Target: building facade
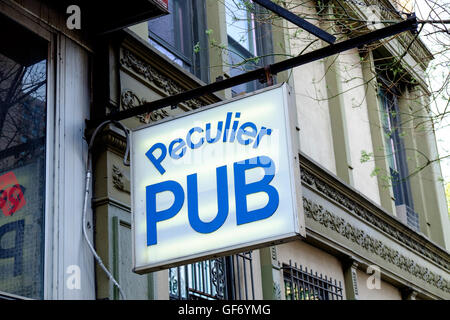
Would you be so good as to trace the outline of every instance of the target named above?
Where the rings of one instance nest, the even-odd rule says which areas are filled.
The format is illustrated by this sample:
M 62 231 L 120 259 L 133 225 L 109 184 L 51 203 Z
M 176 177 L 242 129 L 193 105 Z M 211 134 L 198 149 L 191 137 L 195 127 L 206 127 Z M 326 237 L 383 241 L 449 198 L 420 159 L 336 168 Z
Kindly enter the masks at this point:
M 110 126 L 100 133 L 92 150 L 93 181 L 86 225 L 89 236 L 100 256 L 129 299 L 240 299 L 247 300 L 450 299 L 450 225 L 439 163 L 433 162 L 423 168 L 423 156 L 433 160 L 438 154 L 432 122 L 422 123 L 431 116 L 426 107 L 430 92 L 423 78 L 432 53 L 412 33 L 406 32 L 394 38 L 310 63 L 277 75 L 275 83 L 287 82 L 295 93 L 302 197 L 307 237 L 292 242 L 141 275 L 133 273 L 131 224 L 130 169 L 122 163 L 127 146 L 124 133 Z M 92 130 L 86 128 L 86 120 L 128 109 L 323 47 L 325 43 L 248 1 L 226 0 L 138 0 L 131 4 L 119 2 L 103 6 L 85 1 L 0 0 L 0 31 L 7 46 L 0 48 L 1 197 L 0 238 L 0 290 L 2 298 L 63 299 L 120 299 L 119 291 L 95 261 L 82 234 L 82 217 L 88 143 Z M 381 27 L 365 23 L 354 25 L 327 18 L 349 15 L 356 21 L 370 21 L 375 13 L 380 20 L 401 20 L 395 3 L 388 1 L 292 1 L 286 5 L 295 12 L 313 18 L 314 23 L 343 39 Z M 136 128 L 266 87 L 264 83 L 254 81 L 121 121 L 127 128 Z

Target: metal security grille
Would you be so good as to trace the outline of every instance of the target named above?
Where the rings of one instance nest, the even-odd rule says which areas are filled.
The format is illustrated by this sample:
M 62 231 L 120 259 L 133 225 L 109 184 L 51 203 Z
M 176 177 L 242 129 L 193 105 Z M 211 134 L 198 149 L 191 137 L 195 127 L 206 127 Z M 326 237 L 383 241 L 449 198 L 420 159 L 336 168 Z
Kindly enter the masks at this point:
M 252 260 L 252 256 L 251 252 L 247 252 L 231 256 L 214 259 L 169 269 L 169 291 L 170 299 L 175 300 L 254 300 L 254 290 Z
M 286 300 L 343 300 L 343 291 L 341 283 L 331 278 L 323 277 L 322 274 L 319 275 L 311 270 L 308 272 L 308 268 L 303 269 L 301 265 L 298 269 L 296 263 L 293 267 L 291 261 L 289 265 L 283 264 L 283 271 Z

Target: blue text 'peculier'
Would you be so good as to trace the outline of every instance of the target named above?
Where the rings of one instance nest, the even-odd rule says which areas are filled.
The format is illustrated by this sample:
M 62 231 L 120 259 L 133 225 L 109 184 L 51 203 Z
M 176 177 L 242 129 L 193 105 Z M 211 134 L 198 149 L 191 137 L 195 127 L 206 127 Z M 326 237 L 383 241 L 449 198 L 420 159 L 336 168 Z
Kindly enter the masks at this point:
M 211 123 L 206 123 L 204 128 L 196 126 L 189 130 L 184 138 L 177 138 L 171 141 L 168 147 L 164 144 L 159 142 L 154 144 L 147 152 L 146 155 L 151 162 L 160 173 L 161 175 L 166 172 L 162 164 L 168 153 L 172 159 L 179 159 L 183 157 L 189 149 L 193 150 L 199 148 L 206 143 L 211 144 L 218 142 L 220 139 L 224 143 L 232 143 L 236 141 L 243 145 L 248 145 L 253 144 L 252 148 L 257 148 L 265 135 L 271 135 L 272 129 L 263 126 L 259 129 L 253 122 L 246 122 L 240 125 L 239 120 L 241 113 L 236 111 L 233 118 L 233 112 L 228 112 L 224 121 L 218 121 L 213 132 Z

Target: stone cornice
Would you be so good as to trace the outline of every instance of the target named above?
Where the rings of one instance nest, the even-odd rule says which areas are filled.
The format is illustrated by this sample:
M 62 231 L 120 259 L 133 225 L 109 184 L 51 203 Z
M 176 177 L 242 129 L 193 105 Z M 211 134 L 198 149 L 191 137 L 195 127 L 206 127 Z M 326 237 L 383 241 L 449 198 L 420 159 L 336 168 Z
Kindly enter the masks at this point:
M 367 12 L 363 11 L 372 6 L 376 8 L 387 8 L 384 10 L 377 10 L 377 13 L 383 21 L 399 21 L 404 18 L 399 16 L 395 11 L 395 9 L 389 1 L 385 0 L 378 1 L 378 4 L 372 4 L 373 1 L 365 0 L 360 0 L 356 1 L 346 1 L 345 4 L 360 20 L 368 20 Z M 420 39 L 416 39 L 411 45 L 410 44 L 414 38 L 414 35 L 410 32 L 404 32 L 395 37 L 398 38 L 405 49 L 410 46 L 409 50 L 411 51 L 413 56 L 417 63 L 421 65 L 423 69 L 426 69 L 428 62 L 433 59 L 433 55 L 426 46 Z M 356 4 L 360 2 L 360 6 Z
M 424 78 L 424 74 L 430 61 L 434 58 L 432 54 L 420 38 L 416 38 L 412 32 L 403 32 L 393 37 L 390 41 L 382 40 L 383 46 L 393 58 L 402 56 L 402 66 L 411 77 L 424 89 L 427 94 L 430 94 L 428 86 Z M 368 21 L 370 15 L 373 15 L 369 9 L 372 5 L 375 8 L 388 8 L 384 10 L 376 10 L 376 15 L 378 15 L 378 20 L 389 21 L 400 21 L 404 18 L 395 13 L 392 4 L 388 1 L 381 0 L 379 4 L 370 4 L 374 1 L 364 0 L 351 0 L 340 3 L 345 7 L 348 13 L 353 14 L 353 18 L 363 21 Z M 358 29 L 358 33 L 362 33 L 372 31 L 366 26 L 362 26 Z M 406 48 L 409 51 L 405 54 Z M 387 22 L 384 26 L 388 26 Z
M 123 133 L 108 126 L 100 133 L 98 138 L 97 138 L 95 143 L 94 154 L 99 154 L 107 150 L 113 151 L 115 153 L 121 156 L 124 156 L 126 149 L 126 139 Z
M 345 219 L 334 214 L 328 210 L 308 199 L 303 196 L 303 205 L 306 218 L 312 219 L 329 229 L 343 236 L 367 251 L 398 267 L 404 271 L 425 282 L 445 292 L 450 293 L 450 285 L 448 280 L 437 274 L 429 270 L 427 267 L 420 264 L 378 239 L 368 234 L 363 230 L 346 221 Z
M 163 97 L 173 95 L 200 86 L 205 85 L 205 83 L 183 68 L 170 60 L 130 30 L 123 30 L 123 40 L 121 43 L 119 63 L 121 70 L 132 74 L 138 80 L 148 86 Z M 187 110 L 195 109 L 202 106 L 212 104 L 221 100 L 219 96 L 212 93 L 205 96 L 187 101 L 180 105 Z
M 340 180 L 331 173 L 329 173 L 304 154 L 300 154 L 300 160 L 302 184 L 314 189 L 326 197 L 337 203 L 356 216 L 362 219 L 369 225 L 388 235 L 396 240 L 409 249 L 438 265 L 445 270 L 450 271 L 450 254 L 444 249 L 432 242 L 423 235 L 416 232 L 385 211 L 366 197 Z
M 143 81 L 147 82 L 154 87 L 153 89 L 157 90 L 159 94 L 166 96 L 175 95 L 184 91 L 188 90 L 166 75 L 165 75 L 155 67 L 145 61 L 132 51 L 126 48 L 122 48 L 120 61 L 121 67 L 133 72 L 137 74 Z M 184 104 L 190 109 L 195 109 L 207 104 L 207 103 L 199 99 L 187 100 Z

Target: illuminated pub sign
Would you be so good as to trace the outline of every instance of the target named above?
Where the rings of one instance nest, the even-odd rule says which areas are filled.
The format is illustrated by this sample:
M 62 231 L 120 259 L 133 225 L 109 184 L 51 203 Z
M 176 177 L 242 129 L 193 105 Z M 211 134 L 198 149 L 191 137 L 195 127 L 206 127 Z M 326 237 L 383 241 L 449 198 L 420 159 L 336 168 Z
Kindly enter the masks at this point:
M 295 108 L 290 87 L 284 84 L 188 113 L 156 124 L 143 127 L 132 132 L 131 155 L 134 271 L 138 273 L 149 272 L 205 259 L 248 250 L 291 240 L 305 234 L 304 221 L 301 200 Z

